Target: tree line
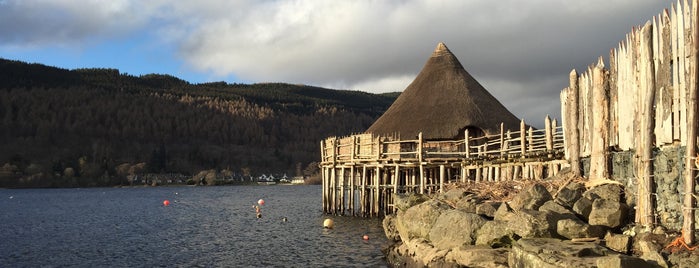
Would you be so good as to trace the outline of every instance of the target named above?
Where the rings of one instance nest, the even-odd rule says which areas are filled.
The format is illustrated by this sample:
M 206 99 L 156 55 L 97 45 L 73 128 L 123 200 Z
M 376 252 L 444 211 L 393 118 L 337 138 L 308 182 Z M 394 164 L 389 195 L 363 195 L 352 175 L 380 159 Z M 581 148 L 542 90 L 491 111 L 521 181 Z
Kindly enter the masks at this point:
M 254 174 L 269 173 L 286 173 L 291 176 L 314 172 L 320 155 L 319 141 L 329 136 L 364 132 L 390 105 L 398 94 L 379 94 L 278 83 L 256 84 L 230 84 L 224 82 L 193 84 L 172 76 L 155 74 L 140 76 L 124 74 L 114 69 L 85 69 L 69 70 L 41 65 L 0 59 L 0 167 L 0 187 L 76 187 L 130 185 L 129 176 L 133 172 L 195 174 L 202 170 L 225 170 L 229 172 Z M 138 169 L 123 168 L 125 164 L 143 167 Z

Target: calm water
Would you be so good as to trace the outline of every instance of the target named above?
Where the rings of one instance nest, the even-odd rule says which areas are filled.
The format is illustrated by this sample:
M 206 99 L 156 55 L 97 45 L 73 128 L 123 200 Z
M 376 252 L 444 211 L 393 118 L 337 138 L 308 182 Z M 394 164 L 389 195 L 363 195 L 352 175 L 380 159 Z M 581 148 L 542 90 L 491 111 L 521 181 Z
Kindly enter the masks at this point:
M 382 267 L 387 265 L 380 250 L 387 242 L 379 220 L 350 217 L 330 217 L 321 212 L 321 186 L 279 186 L 165 187 L 133 188 L 41 189 L 0 189 L 0 267 L 61 267 L 70 266 L 93 267 L 347 267 Z M 260 197 L 265 200 L 260 219 L 256 218 L 253 206 Z M 323 229 L 322 225 L 325 218 L 333 218 L 335 229 Z M 170 200 L 170 206 L 163 206 L 164 200 Z M 362 239 L 367 234 L 370 240 Z

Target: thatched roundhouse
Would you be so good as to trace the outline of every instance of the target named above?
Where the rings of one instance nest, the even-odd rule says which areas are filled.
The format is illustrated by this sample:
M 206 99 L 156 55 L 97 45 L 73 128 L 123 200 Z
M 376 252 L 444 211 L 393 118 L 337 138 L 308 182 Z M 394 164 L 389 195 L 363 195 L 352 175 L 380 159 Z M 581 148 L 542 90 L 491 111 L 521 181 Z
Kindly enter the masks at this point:
M 493 135 L 500 132 L 500 124 L 504 123 L 505 130 L 519 130 L 520 121 L 465 70 L 459 61 L 443 43 L 439 43 L 435 50 L 413 82 L 406 88 L 389 108 L 366 132 L 381 135 L 398 135 L 404 138 L 416 137 L 421 131 L 425 140 L 446 140 L 463 138 L 464 132 L 467 128 L 471 136 Z

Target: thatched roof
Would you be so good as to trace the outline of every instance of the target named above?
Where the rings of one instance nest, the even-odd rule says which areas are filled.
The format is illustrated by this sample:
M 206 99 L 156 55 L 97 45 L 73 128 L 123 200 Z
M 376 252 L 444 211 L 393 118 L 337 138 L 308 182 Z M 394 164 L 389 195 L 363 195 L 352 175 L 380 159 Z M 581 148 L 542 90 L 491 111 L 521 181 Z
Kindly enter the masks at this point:
M 424 139 L 435 140 L 462 138 L 464 129 L 478 129 L 489 135 L 500 133 L 500 123 L 504 123 L 505 129 L 519 130 L 520 120 L 508 110 L 465 70 L 458 60 L 443 43 L 439 43 L 435 50 L 413 82 L 404 90 L 389 108 L 366 132 L 377 134 L 398 134 L 403 138 L 412 138 L 422 131 Z

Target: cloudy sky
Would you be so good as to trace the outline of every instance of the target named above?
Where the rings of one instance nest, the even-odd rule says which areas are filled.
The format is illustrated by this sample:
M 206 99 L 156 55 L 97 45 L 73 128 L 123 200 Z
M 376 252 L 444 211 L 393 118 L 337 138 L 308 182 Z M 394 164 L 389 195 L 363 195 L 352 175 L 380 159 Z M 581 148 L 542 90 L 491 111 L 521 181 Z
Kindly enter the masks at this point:
M 554 0 L 400 0 L 312 1 L 296 0 L 200 0 L 196 1 L 140 0 L 0 0 L 0 57 L 72 69 L 87 67 L 117 68 L 123 73 L 138 75 L 153 73 L 170 74 L 194 83 L 224 81 L 231 83 L 286 82 L 377 93 L 403 90 L 414 78 L 439 42 L 444 42 L 472 75 L 517 116 L 537 125 L 547 114 L 560 119 L 559 91 L 568 84 L 568 73 L 573 69 L 581 70 L 601 56 L 607 60 L 610 49 L 617 46 L 627 32 L 671 6 L 672 0 L 594 0 L 576 1 Z

